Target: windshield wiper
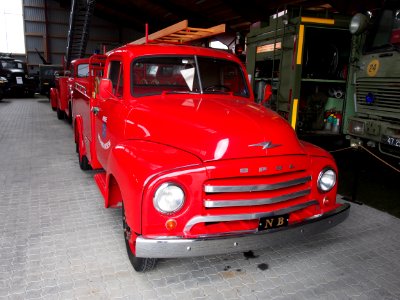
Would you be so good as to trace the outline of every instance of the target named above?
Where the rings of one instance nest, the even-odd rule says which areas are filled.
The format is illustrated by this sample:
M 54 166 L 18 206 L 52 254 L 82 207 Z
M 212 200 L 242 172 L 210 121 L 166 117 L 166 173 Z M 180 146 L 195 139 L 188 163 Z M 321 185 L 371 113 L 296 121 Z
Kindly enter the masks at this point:
M 187 91 L 163 91 L 162 94 L 200 94 L 199 92 Z

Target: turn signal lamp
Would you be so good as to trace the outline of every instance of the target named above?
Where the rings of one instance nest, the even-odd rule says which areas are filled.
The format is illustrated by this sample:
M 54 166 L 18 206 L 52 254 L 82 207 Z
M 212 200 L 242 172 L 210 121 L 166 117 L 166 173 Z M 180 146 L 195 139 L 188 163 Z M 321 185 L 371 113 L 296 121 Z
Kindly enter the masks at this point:
M 176 220 L 172 219 L 170 219 L 166 221 L 165 225 L 167 230 L 171 231 L 175 229 L 177 225 L 177 224 Z
M 324 197 L 323 201 L 323 205 L 325 206 L 329 206 L 331 202 L 329 198 L 330 197 Z

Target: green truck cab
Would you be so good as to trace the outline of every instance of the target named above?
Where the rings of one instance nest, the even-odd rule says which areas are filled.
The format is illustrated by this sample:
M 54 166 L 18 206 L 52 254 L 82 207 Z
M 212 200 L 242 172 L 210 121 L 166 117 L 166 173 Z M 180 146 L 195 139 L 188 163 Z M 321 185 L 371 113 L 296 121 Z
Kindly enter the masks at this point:
M 356 14 L 351 21 L 350 30 L 354 35 L 353 40 L 357 52 L 352 67 L 353 77 L 347 89 L 352 91 L 354 106 L 354 115 L 348 119 L 348 123 L 346 127 L 352 146 L 364 145 L 378 148 L 380 152 L 400 159 L 400 3 L 396 1 L 386 1 L 385 6 L 381 9 L 364 14 Z

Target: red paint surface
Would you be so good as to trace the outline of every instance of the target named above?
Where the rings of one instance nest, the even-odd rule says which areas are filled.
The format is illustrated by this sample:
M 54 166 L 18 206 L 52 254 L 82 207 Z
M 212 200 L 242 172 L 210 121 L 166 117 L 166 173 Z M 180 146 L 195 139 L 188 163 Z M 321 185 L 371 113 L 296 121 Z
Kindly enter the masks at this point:
M 93 98 L 94 78 L 76 80 L 73 95 L 73 105 L 76 136 L 81 136 L 85 147 L 85 153 L 93 168 L 104 168 L 105 177 L 97 180 L 98 184 L 106 184 L 101 189 L 105 199 L 105 206 L 114 206 L 123 200 L 128 224 L 136 234 L 147 236 L 194 236 L 228 231 L 232 232 L 257 228 L 258 220 L 227 222 L 197 225 L 188 233 L 183 232 L 184 225 L 195 216 L 254 213 L 273 211 L 311 200 L 318 200 L 319 204 L 293 213 L 288 222 L 295 222 L 336 208 L 336 187 L 328 193 L 322 194 L 317 190 L 316 181 L 321 170 L 328 166 L 336 170 L 336 164 L 329 153 L 310 144 L 300 142 L 288 122 L 274 112 L 254 103 L 254 98 L 250 89 L 247 97 L 224 93 L 215 94 L 175 93 L 162 92 L 158 95 L 134 97 L 131 88 L 132 62 L 139 57 L 171 55 L 178 56 L 205 56 L 231 61 L 241 66 L 245 83 L 249 87 L 246 70 L 234 55 L 210 49 L 185 46 L 157 45 L 127 46 L 108 52 L 105 68 L 106 79 L 111 61 L 121 61 L 123 65 L 123 92 L 117 97 L 112 95 L 102 98 L 98 93 Z M 221 185 L 268 184 L 291 180 L 300 176 L 312 176 L 311 182 L 285 189 L 284 193 L 293 192 L 303 188 L 311 188 L 311 194 L 275 204 L 255 206 L 205 209 L 204 200 L 233 199 L 247 199 L 278 196 L 283 191 L 271 191 L 256 193 L 234 193 L 205 195 L 204 188 L 206 181 Z M 168 215 L 159 213 L 153 206 L 153 197 L 157 188 L 164 182 L 173 182 L 182 187 L 186 196 L 185 204 L 178 212 Z M 167 230 L 164 223 L 171 218 L 176 220 L 177 226 L 172 230 Z M 254 144 L 269 141 L 276 146 L 268 150 Z M 322 206 L 322 200 L 326 195 L 332 200 L 330 206 Z M 77 89 L 77 83 L 86 88 L 86 94 Z M 93 107 L 99 111 L 93 114 Z

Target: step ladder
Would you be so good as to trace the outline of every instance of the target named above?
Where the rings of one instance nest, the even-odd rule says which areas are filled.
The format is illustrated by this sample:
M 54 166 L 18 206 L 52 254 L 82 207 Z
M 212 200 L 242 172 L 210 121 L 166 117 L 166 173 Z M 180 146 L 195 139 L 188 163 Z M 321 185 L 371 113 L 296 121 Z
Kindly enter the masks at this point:
M 85 56 L 86 48 L 88 40 L 90 23 L 91 19 L 94 9 L 96 0 L 71 0 L 71 10 L 70 14 L 69 27 L 65 60 L 67 69 L 73 59 L 82 58 Z

